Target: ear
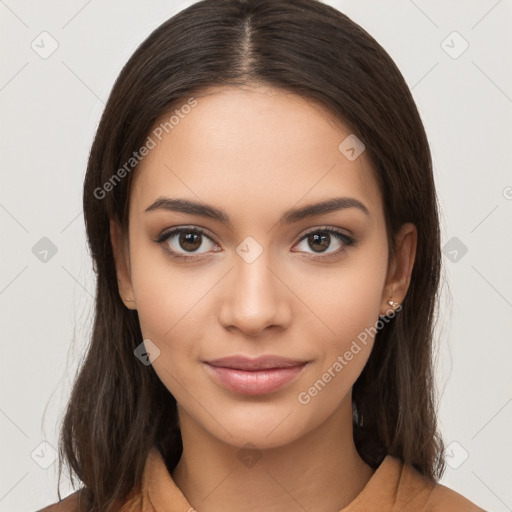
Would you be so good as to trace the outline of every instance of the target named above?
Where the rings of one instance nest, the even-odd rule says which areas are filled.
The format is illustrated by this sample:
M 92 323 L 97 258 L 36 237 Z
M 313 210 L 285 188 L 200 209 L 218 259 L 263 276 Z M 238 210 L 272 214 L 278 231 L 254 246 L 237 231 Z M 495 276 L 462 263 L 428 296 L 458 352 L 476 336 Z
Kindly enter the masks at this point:
M 391 300 L 396 303 L 401 304 L 405 297 L 409 286 L 416 253 L 417 241 L 417 230 L 415 225 L 411 223 L 405 223 L 401 227 L 395 238 L 395 257 L 390 260 L 388 267 L 388 272 L 381 300 L 381 316 L 388 315 L 391 309 L 395 310 L 397 306 L 392 306 L 387 302 Z
M 135 310 L 136 308 L 135 300 L 131 280 L 130 264 L 128 246 L 127 241 L 117 221 L 111 220 L 110 223 L 110 235 L 114 258 L 118 283 L 118 289 L 122 302 L 130 309 Z

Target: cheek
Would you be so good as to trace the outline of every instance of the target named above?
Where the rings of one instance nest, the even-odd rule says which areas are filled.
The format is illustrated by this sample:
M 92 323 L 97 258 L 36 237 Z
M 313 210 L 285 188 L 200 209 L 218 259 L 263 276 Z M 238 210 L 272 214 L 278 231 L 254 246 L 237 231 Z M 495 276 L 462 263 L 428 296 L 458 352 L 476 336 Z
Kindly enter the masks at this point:
M 205 384 L 191 370 L 190 363 L 199 361 L 204 355 L 201 350 L 203 340 L 208 337 L 208 331 L 214 328 L 216 319 L 211 310 L 211 297 L 220 281 L 218 272 L 212 272 L 211 267 L 192 266 L 188 267 L 171 262 L 167 255 L 163 254 L 159 247 L 145 247 L 141 242 L 131 253 L 131 279 L 137 301 L 137 311 L 143 339 L 148 339 L 157 346 L 160 351 L 159 355 L 152 364 L 160 379 L 177 400 L 190 401 L 189 393 Z
M 201 302 L 215 283 L 215 279 L 208 270 L 197 267 L 186 269 L 171 261 L 170 257 L 166 255 L 160 247 L 141 244 L 136 246 L 131 256 L 131 279 L 137 301 L 138 316 L 143 336 L 162 343 L 166 343 L 171 339 L 176 338 L 178 333 L 186 327 L 190 338 L 195 333 L 191 329 L 198 328 L 201 324 L 197 317 L 201 307 Z
M 153 272 L 135 274 L 137 285 L 136 291 L 138 315 L 143 338 L 151 340 L 158 348 L 160 352 L 157 358 L 153 360 L 152 365 L 160 380 L 179 403 L 190 401 L 190 396 L 199 396 L 201 384 L 190 368 L 190 361 L 197 361 L 201 357 L 199 340 L 204 339 L 204 332 L 207 327 L 204 322 L 204 303 L 201 299 L 210 287 L 204 280 L 200 283 L 190 279 L 184 279 L 182 274 L 167 271 L 162 273 L 161 278 L 153 265 Z
M 299 293 L 305 300 L 309 309 L 319 319 L 313 322 L 317 327 L 317 337 L 322 336 L 331 350 L 342 350 L 345 345 L 378 321 L 387 266 L 386 248 L 376 244 L 366 244 L 365 249 L 353 253 L 342 265 L 328 272 L 323 269 L 307 272 L 301 279 L 303 284 Z
M 312 322 L 304 322 L 304 327 L 307 332 L 306 338 L 317 340 L 316 349 L 318 356 L 318 365 L 315 365 L 313 377 L 321 380 L 319 386 L 327 382 L 334 393 L 322 393 L 321 401 L 328 401 L 341 396 L 350 389 L 364 367 L 371 351 L 378 323 L 382 293 L 387 270 L 386 245 L 368 244 L 364 250 L 358 252 L 357 257 L 347 258 L 346 263 L 328 275 L 321 272 L 310 274 L 301 293 L 303 297 L 308 297 L 308 305 L 319 321 L 313 318 Z
M 362 329 L 375 323 L 378 319 L 387 270 L 387 245 L 385 239 L 380 238 L 365 244 L 364 248 L 354 260 L 352 265 L 343 277 L 343 285 L 346 292 L 344 296 L 345 300 L 343 305 L 345 312 L 344 316 L 348 319 L 350 327 Z
M 334 326 L 333 330 L 342 336 L 345 343 L 350 339 L 355 339 L 361 333 L 374 324 L 378 320 L 382 293 L 381 279 L 379 273 L 373 272 L 367 266 L 364 273 L 354 273 L 343 280 L 342 286 L 343 292 L 337 301 L 333 299 L 330 306 L 331 312 L 331 316 Z
M 338 281 L 345 285 L 343 294 L 338 291 L 337 297 L 322 297 L 324 307 L 322 317 L 329 328 L 319 327 L 316 331 L 306 324 L 307 333 L 306 337 L 317 341 L 315 350 L 318 358 L 305 379 L 297 395 L 297 399 L 303 408 L 302 412 L 311 424 L 319 424 L 340 406 L 341 401 L 350 394 L 350 390 L 365 366 L 373 347 L 376 323 L 378 320 L 380 296 L 369 276 L 359 275 L 357 280 L 352 278 Z M 322 331 L 325 335 L 318 335 Z

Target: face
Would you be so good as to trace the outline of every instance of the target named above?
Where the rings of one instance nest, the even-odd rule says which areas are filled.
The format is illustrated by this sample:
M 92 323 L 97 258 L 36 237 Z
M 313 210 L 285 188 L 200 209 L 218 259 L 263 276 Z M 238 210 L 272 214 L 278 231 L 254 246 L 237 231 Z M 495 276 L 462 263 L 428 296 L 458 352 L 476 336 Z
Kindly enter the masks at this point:
M 389 263 L 382 197 L 365 151 L 357 158 L 338 147 L 351 133 L 325 110 L 301 97 L 268 87 L 218 88 L 196 97 L 197 105 L 167 132 L 158 131 L 160 139 L 134 172 L 130 202 L 128 249 L 123 253 L 114 227 L 113 238 L 121 296 L 133 298 L 144 337 L 161 351 L 152 364 L 160 379 L 177 400 L 180 420 L 236 447 L 250 442 L 262 449 L 287 444 L 311 431 L 351 403 L 350 390 L 368 359 L 373 343 L 373 328 L 381 315 L 389 312 L 388 299 L 399 302 L 405 294 L 412 265 L 405 265 L 405 278 Z M 414 257 L 414 247 L 405 243 L 406 261 Z M 331 208 L 306 208 L 332 200 Z M 239 360 L 217 361 L 231 356 Z

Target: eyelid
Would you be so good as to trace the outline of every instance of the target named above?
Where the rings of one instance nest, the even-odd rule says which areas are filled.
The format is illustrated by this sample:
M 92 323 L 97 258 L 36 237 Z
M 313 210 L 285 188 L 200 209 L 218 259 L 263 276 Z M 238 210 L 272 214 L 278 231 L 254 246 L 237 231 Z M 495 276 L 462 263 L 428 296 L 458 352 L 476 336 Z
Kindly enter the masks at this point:
M 214 236 L 206 229 L 196 225 L 183 225 L 165 229 L 157 238 L 155 242 L 159 243 L 163 242 L 170 237 L 181 232 L 196 232 L 201 234 L 208 238 L 213 242 L 217 243 Z
M 346 231 L 341 228 L 332 227 L 325 225 L 323 226 L 318 226 L 308 229 L 305 233 L 301 235 L 298 241 L 302 241 L 303 239 L 311 234 L 319 232 L 333 234 L 337 234 L 341 235 L 348 240 L 354 240 L 352 236 L 346 233 Z

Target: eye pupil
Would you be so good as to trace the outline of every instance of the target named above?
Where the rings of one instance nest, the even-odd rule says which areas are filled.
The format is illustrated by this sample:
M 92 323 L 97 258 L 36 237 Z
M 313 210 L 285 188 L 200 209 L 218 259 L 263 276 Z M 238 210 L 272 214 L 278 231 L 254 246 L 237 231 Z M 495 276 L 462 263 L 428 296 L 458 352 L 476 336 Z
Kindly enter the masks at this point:
M 190 232 L 186 233 L 182 232 L 179 237 L 179 244 L 184 250 L 188 250 L 193 251 L 199 248 L 201 244 L 201 234 L 191 233 Z M 191 243 L 192 247 L 189 247 Z M 189 245 L 187 248 L 187 243 Z
M 308 243 L 310 243 L 310 246 L 313 250 L 317 250 L 316 249 L 311 243 L 312 242 L 321 242 L 320 251 L 316 251 L 318 252 L 322 252 L 322 250 L 328 248 L 329 246 L 330 235 L 328 234 L 323 234 L 319 235 L 317 234 L 313 234 L 308 237 Z

